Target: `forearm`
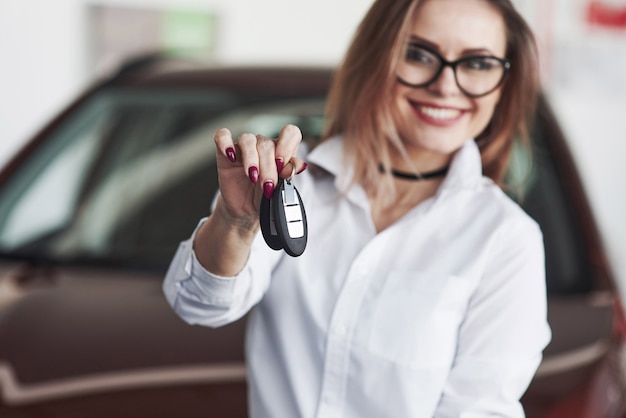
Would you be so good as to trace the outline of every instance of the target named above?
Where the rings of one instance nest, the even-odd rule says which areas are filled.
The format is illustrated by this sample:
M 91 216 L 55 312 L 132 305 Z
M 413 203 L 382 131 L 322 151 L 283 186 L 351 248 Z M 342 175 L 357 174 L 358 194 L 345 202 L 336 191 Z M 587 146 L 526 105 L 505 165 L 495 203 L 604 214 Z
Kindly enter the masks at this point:
M 191 324 L 199 324 L 212 327 L 220 326 L 238 319 L 261 299 L 269 284 L 272 269 L 280 254 L 267 248 L 258 234 L 255 242 L 248 251 L 248 257 L 238 273 L 230 276 L 222 276 L 211 272 L 201 265 L 197 255 L 193 249 L 193 244 L 202 227 L 209 221 L 205 219 L 200 224 L 189 239 L 181 243 L 170 265 L 163 284 L 163 289 L 169 303 L 181 318 Z
M 194 251 L 199 262 L 206 270 L 216 275 L 227 277 L 232 277 L 238 274 L 244 267 L 249 256 L 252 243 L 259 230 L 259 223 L 258 218 L 248 219 L 235 219 L 227 214 L 220 197 L 212 214 L 197 232 L 193 244 Z

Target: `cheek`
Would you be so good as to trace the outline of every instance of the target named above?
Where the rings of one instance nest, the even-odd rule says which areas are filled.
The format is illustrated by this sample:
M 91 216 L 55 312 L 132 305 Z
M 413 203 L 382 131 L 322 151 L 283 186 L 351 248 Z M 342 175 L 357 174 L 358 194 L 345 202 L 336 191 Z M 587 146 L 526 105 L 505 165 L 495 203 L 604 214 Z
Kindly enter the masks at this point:
M 408 109 L 407 99 L 403 88 L 396 86 L 392 91 L 392 95 L 393 99 L 392 104 L 392 111 L 396 118 L 397 117 L 406 113 Z

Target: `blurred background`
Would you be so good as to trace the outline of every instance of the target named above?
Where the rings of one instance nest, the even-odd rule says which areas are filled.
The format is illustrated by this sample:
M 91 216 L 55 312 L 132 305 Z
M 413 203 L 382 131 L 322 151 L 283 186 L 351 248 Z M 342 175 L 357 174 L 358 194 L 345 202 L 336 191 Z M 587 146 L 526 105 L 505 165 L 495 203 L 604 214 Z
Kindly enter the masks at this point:
M 316 65 L 335 65 L 341 58 L 356 27 L 372 0 L 318 0 L 314 2 L 301 0 L 100 0 L 0 0 L 0 165 L 4 164 L 13 153 L 51 117 L 93 81 L 110 73 L 126 58 L 145 52 L 160 50 L 178 51 L 198 59 L 221 63 Z M 624 118 L 626 114 L 626 0 L 515 0 L 516 5 L 534 29 L 540 44 L 544 84 L 568 137 L 599 223 L 612 263 L 624 290 L 626 284 L 626 219 L 625 166 L 622 161 L 626 156 L 626 134 Z
M 0 189 L 0 418 L 205 416 L 206 405 L 225 408 L 220 417 L 245 416 L 245 365 L 243 361 L 243 321 L 213 330 L 186 326 L 170 309 L 159 287 L 167 264 L 153 266 L 149 261 L 169 262 L 173 249 L 208 211 L 216 180 L 206 189 L 205 179 L 215 177 L 210 136 L 217 126 L 229 126 L 236 121 L 244 132 L 276 132 L 288 121 L 319 133 L 328 71 L 238 72 L 213 72 L 210 81 L 180 73 L 171 78 L 121 77 L 98 91 L 53 129 L 16 171 L 7 170 Z M 162 51 L 210 64 L 225 64 L 335 67 L 340 61 L 357 26 L 374 0 L 0 0 L 0 168 L 54 117 L 88 87 L 114 74 L 127 59 Z M 525 400 L 528 416 L 560 418 L 622 417 L 626 407 L 626 322 L 619 302 L 600 280 L 608 278 L 584 209 L 576 197 L 577 185 L 567 170 L 567 157 L 556 145 L 560 137 L 542 101 L 535 176 L 523 206 L 543 226 L 546 239 L 550 322 L 554 336 Z M 626 168 L 626 0 L 512 0 L 537 34 L 541 57 L 541 74 L 545 92 L 563 129 L 595 216 L 623 301 L 626 297 L 626 198 Z

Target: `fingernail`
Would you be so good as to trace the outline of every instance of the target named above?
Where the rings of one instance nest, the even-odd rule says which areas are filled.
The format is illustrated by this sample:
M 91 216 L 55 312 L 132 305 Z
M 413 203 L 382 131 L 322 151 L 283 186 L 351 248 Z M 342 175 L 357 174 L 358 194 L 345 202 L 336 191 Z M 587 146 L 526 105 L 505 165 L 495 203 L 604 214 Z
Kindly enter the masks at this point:
M 248 171 L 249 177 L 252 183 L 256 184 L 258 182 L 259 172 L 257 167 L 253 166 L 251 166 Z
M 299 174 L 306 170 L 308 168 L 308 164 L 305 162 L 302 167 L 296 174 Z
M 272 181 L 266 181 L 263 186 L 264 194 L 264 195 L 267 199 L 271 199 L 273 195 L 274 191 L 274 185 Z
M 284 167 L 284 162 L 283 158 L 276 158 L 275 162 L 276 162 L 277 169 L 278 173 L 280 173 Z
M 236 156 L 234 148 L 230 147 L 226 149 L 226 153 L 228 158 L 231 162 L 236 162 Z

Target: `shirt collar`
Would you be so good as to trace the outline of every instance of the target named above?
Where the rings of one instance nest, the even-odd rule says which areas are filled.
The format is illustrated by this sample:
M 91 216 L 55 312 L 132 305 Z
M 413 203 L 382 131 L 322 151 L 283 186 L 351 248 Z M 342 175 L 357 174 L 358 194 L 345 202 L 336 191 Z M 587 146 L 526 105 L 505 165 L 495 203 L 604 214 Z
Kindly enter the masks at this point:
M 321 143 L 313 149 L 307 158 L 309 162 L 314 164 L 333 175 L 335 178 L 335 184 L 338 189 L 344 190 L 350 181 L 353 173 L 353 168 L 347 158 L 344 158 L 345 153 L 343 145 L 343 141 L 341 136 L 334 136 Z
M 449 170 L 438 192 L 440 193 L 445 190 L 477 186 L 482 180 L 482 163 L 479 149 L 474 140 L 470 139 L 465 142 L 455 154 L 451 162 Z M 342 136 L 336 136 L 328 139 L 320 144 L 312 150 L 308 157 L 309 162 L 314 164 L 335 176 L 335 186 L 342 190 L 351 180 L 353 169 L 349 163 L 348 159 L 344 158 L 344 150 Z
M 441 186 L 440 191 L 457 188 L 475 187 L 482 182 L 482 162 L 480 152 L 476 142 L 472 139 L 468 139 L 455 154 L 452 159 L 448 173 Z

